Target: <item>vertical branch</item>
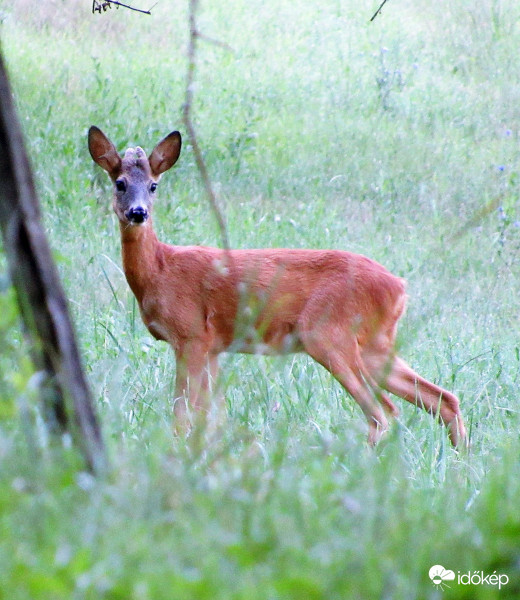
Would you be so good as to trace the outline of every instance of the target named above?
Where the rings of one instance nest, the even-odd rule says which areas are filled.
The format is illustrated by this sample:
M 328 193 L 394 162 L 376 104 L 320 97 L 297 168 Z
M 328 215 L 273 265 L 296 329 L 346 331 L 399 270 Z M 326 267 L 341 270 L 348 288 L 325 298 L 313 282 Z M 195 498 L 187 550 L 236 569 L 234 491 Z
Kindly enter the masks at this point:
M 100 471 L 105 465 L 104 445 L 80 359 L 66 301 L 41 222 L 39 205 L 18 119 L 14 108 L 7 73 L 0 53 L 0 223 L 11 279 L 15 289 L 26 334 L 31 344 L 31 353 L 36 369 L 41 373 L 39 390 L 43 406 L 43 416 L 53 432 L 69 431 L 82 452 L 87 466 L 93 471 Z
M 185 99 L 183 110 L 183 119 L 193 150 L 195 160 L 205 188 L 207 196 L 219 227 L 223 247 L 226 251 L 230 249 L 226 225 L 221 212 L 218 206 L 215 193 L 200 148 L 191 116 L 194 94 L 194 80 L 196 64 L 196 57 L 197 41 L 201 36 L 197 29 L 196 16 L 199 0 L 190 0 L 189 9 L 189 26 L 190 34 L 188 48 L 188 64 Z

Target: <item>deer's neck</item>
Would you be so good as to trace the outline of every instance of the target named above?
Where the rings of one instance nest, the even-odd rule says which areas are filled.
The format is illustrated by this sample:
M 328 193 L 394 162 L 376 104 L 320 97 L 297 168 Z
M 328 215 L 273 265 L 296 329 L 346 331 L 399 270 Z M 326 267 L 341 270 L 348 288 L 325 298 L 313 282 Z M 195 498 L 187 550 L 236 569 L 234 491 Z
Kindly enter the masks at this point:
M 159 270 L 160 252 L 160 244 L 153 229 L 151 219 L 149 219 L 146 224 L 137 226 L 133 225 L 130 226 L 120 223 L 123 267 L 127 281 L 139 303 L 141 303 L 144 293 L 155 277 Z

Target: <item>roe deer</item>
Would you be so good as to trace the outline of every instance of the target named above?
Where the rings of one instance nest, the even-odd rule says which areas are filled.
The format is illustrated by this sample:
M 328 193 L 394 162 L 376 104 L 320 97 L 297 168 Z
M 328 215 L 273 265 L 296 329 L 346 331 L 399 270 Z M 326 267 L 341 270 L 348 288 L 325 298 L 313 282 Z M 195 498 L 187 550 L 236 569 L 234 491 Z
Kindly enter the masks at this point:
M 88 144 L 92 159 L 107 172 L 114 184 L 113 207 L 120 224 L 123 266 L 127 281 L 138 302 L 144 324 L 155 338 L 170 343 L 176 355 L 176 377 L 174 412 L 179 422 L 187 425 L 187 403 L 195 410 L 206 410 L 210 384 L 217 376 L 217 356 L 224 351 L 273 354 L 304 351 L 329 371 L 359 404 L 369 423 L 368 443 L 375 444 L 389 427 L 384 413 L 394 416 L 399 412 L 384 390 L 421 407 L 434 416 L 438 415 L 447 427 L 454 447 L 465 442 L 466 432 L 456 396 L 421 377 L 396 355 L 394 347 L 398 320 L 404 312 L 406 300 L 405 282 L 374 261 L 364 256 L 337 250 L 260 249 L 228 250 L 197 246 L 172 246 L 160 242 L 153 230 L 151 212 L 159 177 L 176 163 L 181 151 L 181 135 L 176 130 L 160 141 L 148 158 L 141 147 L 129 148 L 122 157 L 101 130 L 94 126 L 89 129 Z

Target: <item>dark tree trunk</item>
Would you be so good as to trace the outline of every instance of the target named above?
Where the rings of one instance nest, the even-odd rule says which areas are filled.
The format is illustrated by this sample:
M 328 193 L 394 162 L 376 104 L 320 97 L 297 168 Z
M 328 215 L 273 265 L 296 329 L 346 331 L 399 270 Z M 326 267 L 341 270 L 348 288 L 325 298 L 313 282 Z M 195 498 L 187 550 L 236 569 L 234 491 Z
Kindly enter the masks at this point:
M 41 222 L 39 205 L 29 162 L 24 146 L 21 130 L 14 107 L 6 70 L 0 53 L 0 225 L 12 283 L 15 289 L 26 334 L 30 342 L 32 357 L 36 368 L 40 375 L 40 392 L 45 420 L 53 432 L 69 431 L 82 452 L 88 467 L 97 472 L 105 466 L 105 453 L 100 428 L 96 417 L 90 392 L 85 378 L 65 297 Z

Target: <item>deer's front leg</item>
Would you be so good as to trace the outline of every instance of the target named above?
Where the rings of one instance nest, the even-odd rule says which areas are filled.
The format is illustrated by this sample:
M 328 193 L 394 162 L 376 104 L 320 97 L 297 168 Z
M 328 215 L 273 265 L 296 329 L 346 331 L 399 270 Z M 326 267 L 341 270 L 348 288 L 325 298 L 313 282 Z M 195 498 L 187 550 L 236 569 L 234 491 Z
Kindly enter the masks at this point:
M 216 378 L 218 365 L 216 356 L 209 353 L 208 344 L 201 340 L 190 340 L 175 350 L 176 358 L 176 379 L 174 403 L 175 429 L 177 433 L 186 433 L 198 417 L 205 419 L 209 409 L 209 392 Z
M 198 400 L 199 404 L 208 409 L 210 405 L 210 400 L 216 396 L 220 399 L 218 376 L 219 372 L 218 355 L 212 353 L 208 355 L 206 364 L 203 370 L 201 385 L 199 392 L 199 396 Z

